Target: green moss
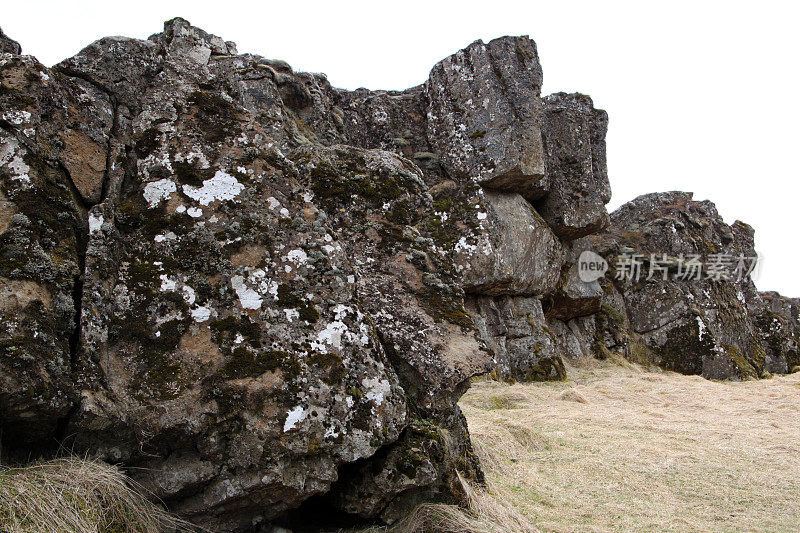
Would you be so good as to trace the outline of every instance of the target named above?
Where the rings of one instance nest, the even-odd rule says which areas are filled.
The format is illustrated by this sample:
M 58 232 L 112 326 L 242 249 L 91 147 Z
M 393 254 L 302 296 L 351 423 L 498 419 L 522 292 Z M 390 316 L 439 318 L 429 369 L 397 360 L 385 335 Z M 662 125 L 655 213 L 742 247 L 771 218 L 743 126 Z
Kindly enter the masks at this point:
M 286 284 L 280 284 L 277 289 L 278 303 L 281 307 L 289 309 L 297 309 L 300 319 L 312 324 L 316 322 L 320 316 L 316 308 L 312 302 L 307 301 L 293 291 L 290 285 Z
M 309 364 L 321 369 L 326 373 L 322 380 L 329 385 L 335 385 L 342 382 L 346 375 L 346 370 L 344 366 L 342 358 L 338 354 L 314 352 L 308 359 Z
M 226 378 L 237 379 L 248 377 L 257 377 L 268 371 L 282 370 L 286 376 L 292 379 L 298 376 L 300 371 L 300 365 L 295 355 L 287 351 L 277 350 L 258 351 L 245 346 L 239 346 L 232 351 L 230 359 L 225 364 L 223 373 Z
M 396 199 L 407 193 L 420 193 L 420 184 L 409 174 L 402 172 L 393 172 L 382 167 L 376 168 L 368 162 L 363 151 L 352 149 L 338 149 L 335 157 L 330 160 L 313 161 L 309 174 L 312 191 L 323 206 L 330 207 L 351 203 L 354 197 L 365 201 L 374 207 Z M 309 154 L 301 155 L 297 157 L 301 161 Z
M 623 327 L 625 323 L 625 318 L 623 314 L 613 306 L 603 300 L 597 316 L 608 325 L 614 327 Z
M 232 344 L 238 335 L 242 336 L 245 343 L 251 347 L 256 349 L 260 348 L 262 336 L 261 326 L 257 323 L 250 320 L 249 316 L 245 315 L 236 316 L 230 315 L 223 318 L 212 320 L 209 325 L 212 332 L 212 339 L 219 344 L 227 345 Z
M 515 48 L 516 55 L 520 62 L 525 63 L 526 58 L 527 59 L 533 59 L 534 56 L 529 51 L 523 50 L 521 49 L 519 45 L 516 45 Z
M 364 395 L 363 391 L 360 388 L 356 387 L 351 387 L 347 389 L 347 394 L 348 394 L 353 397 L 354 400 L 360 400 Z
M 418 295 L 420 304 L 428 315 L 438 322 L 444 321 L 459 325 L 466 328 L 470 328 L 474 326 L 472 319 L 466 310 L 463 303 L 463 294 L 456 292 L 449 286 L 426 286 L 424 290 Z
M 195 91 L 189 96 L 188 101 L 191 106 L 198 110 L 197 126 L 210 143 L 217 143 L 233 133 L 236 123 L 236 115 L 234 105 L 219 95 L 211 92 L 201 91 Z
M 161 133 L 158 129 L 151 127 L 140 133 L 134 140 L 134 151 L 140 159 L 144 159 L 160 146 L 160 142 L 159 138 Z
M 213 169 L 200 169 L 191 164 L 191 163 L 179 161 L 173 161 L 172 165 L 175 177 L 179 183 L 194 186 L 202 186 L 203 182 L 213 177 L 214 172 Z
M 386 219 L 396 224 L 405 225 L 413 224 L 415 217 L 415 213 L 412 207 L 411 202 L 407 199 L 400 199 L 395 202 L 391 209 L 387 211 L 385 215 Z
M 309 302 L 304 302 L 298 309 L 299 317 L 303 320 L 311 324 L 315 323 L 319 318 L 319 313 L 313 304 Z
M 739 349 L 735 345 L 722 343 L 721 345 L 726 354 L 729 356 L 736 366 L 739 374 L 739 378 L 743 380 L 752 379 L 758 379 L 759 374 L 750 362 L 744 357 Z
M 431 464 L 435 467 L 447 459 L 447 445 L 441 429 L 434 423 L 428 420 L 412 419 L 398 442 L 396 454 L 395 466 L 398 472 L 409 479 L 415 479 L 420 468 Z
M 476 211 L 474 200 L 478 195 L 478 186 L 473 184 L 464 186 L 454 191 L 449 189 L 441 190 L 434 199 L 432 212 L 422 221 L 421 228 L 426 236 L 430 237 L 436 245 L 445 250 L 452 251 L 459 240 L 464 236 L 469 244 L 477 244 L 475 236 L 482 231 L 475 215 Z
M 294 293 L 290 285 L 285 283 L 279 285 L 277 291 L 278 302 L 281 307 L 288 308 L 298 308 L 303 302 L 301 297 Z

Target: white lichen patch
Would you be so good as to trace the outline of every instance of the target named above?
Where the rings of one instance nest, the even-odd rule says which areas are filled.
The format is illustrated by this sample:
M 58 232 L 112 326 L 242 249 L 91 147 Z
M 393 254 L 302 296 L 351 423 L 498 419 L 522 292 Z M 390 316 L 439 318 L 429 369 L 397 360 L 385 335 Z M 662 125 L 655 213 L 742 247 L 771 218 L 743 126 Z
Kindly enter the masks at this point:
M 475 245 L 468 242 L 466 238 L 462 236 L 456 244 L 455 243 L 454 249 L 456 253 L 460 252 L 465 251 L 469 253 L 472 253 L 476 251 L 478 247 Z
M 146 184 L 143 195 L 150 208 L 155 208 L 164 200 L 168 200 L 171 198 L 171 194 L 177 191 L 177 187 L 174 181 L 165 178 L 157 181 Z
M 284 309 L 284 311 L 287 321 L 291 323 L 292 322 L 296 319 L 299 318 L 299 312 L 295 309 Z
M 312 348 L 327 354 L 330 349 L 341 350 L 344 342 L 365 346 L 369 344 L 369 327 L 362 321 L 364 317 L 360 311 L 355 311 L 350 307 L 339 303 L 330 310 L 334 313 L 334 320 L 326 324 L 323 329 L 317 332 L 317 337 L 315 341 L 311 341 Z M 353 332 L 343 320 L 350 314 L 354 315 L 358 324 L 358 330 Z
M 329 347 L 337 350 L 341 350 L 343 336 L 348 330 L 347 326 L 343 321 L 335 320 L 326 325 L 325 328 L 317 333 L 317 341 L 312 343 L 312 347 L 324 353 L 328 353 Z
M 183 193 L 203 205 L 208 205 L 214 201 L 225 201 L 232 200 L 244 190 L 244 186 L 234 177 L 224 171 L 218 170 L 213 177 L 208 180 L 204 180 L 202 187 L 197 187 L 189 185 L 183 185 Z
M 186 214 L 193 218 L 197 218 L 202 216 L 203 212 L 201 208 L 195 207 L 191 207 L 186 210 Z
M 177 288 L 177 280 L 174 279 L 165 274 L 161 274 L 159 277 L 161 281 L 161 285 L 160 289 L 163 291 L 175 291 Z
M 702 341 L 704 337 L 707 333 L 707 329 L 705 324 L 701 317 L 700 316 L 696 316 L 696 318 L 698 326 L 698 336 L 700 341 Z
M 367 378 L 362 381 L 362 386 L 366 392 L 365 397 L 369 400 L 373 400 L 378 407 L 384 402 L 385 397 L 389 395 L 391 391 L 390 383 L 385 379 L 380 379 L 376 378 Z
M 212 311 L 210 307 L 202 306 L 198 306 L 190 310 L 190 313 L 192 317 L 196 322 L 201 323 L 209 320 L 212 314 Z
M 238 275 L 231 278 L 231 285 L 234 289 L 240 301 L 242 308 L 247 309 L 260 309 L 262 305 L 263 301 L 259 293 L 245 285 L 244 278 Z
M 31 186 L 31 180 L 29 174 L 30 168 L 25 162 L 20 152 L 20 145 L 16 139 L 11 138 L 3 141 L 0 145 L 0 166 L 5 166 L 8 170 L 12 180 L 21 182 L 26 186 Z
M 98 214 L 90 213 L 88 220 L 89 230 L 90 234 L 94 234 L 101 231 L 103 222 L 104 222 L 104 218 L 102 214 Z
M 303 265 L 307 263 L 308 257 L 305 251 L 301 249 L 294 249 L 287 253 L 286 259 L 297 265 Z
M 283 432 L 287 432 L 292 429 L 293 429 L 308 416 L 308 411 L 301 406 L 296 406 L 291 410 L 287 413 L 287 417 L 283 428 Z
M 26 111 L 20 110 L 10 110 L 12 111 L 7 111 L 2 114 L 2 119 L 15 125 L 20 125 L 26 122 L 29 122 L 31 117 L 31 113 Z
M 165 234 L 159 234 L 154 237 L 154 241 L 158 243 L 160 243 L 164 242 L 168 240 L 177 240 L 177 236 L 174 232 L 170 231 Z
M 183 285 L 182 289 L 183 297 L 184 301 L 190 306 L 194 304 L 196 300 L 196 294 L 193 288 L 187 285 Z
M 197 162 L 200 168 L 205 169 L 209 168 L 210 165 L 208 160 L 202 151 L 199 147 L 195 146 L 193 151 L 190 152 L 185 155 L 185 161 L 188 163 L 193 163 Z M 180 161 L 182 159 L 180 157 L 176 157 L 176 160 Z

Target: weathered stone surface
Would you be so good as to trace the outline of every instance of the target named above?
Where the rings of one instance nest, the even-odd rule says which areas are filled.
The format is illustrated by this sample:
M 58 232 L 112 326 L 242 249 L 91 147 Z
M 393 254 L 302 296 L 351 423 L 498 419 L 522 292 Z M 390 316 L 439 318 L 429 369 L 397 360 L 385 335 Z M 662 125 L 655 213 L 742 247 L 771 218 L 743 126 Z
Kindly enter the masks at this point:
M 0 231 L 0 293 L 2 313 L 0 324 L 1 349 L 0 368 L 3 384 L 0 394 L 0 417 L 4 422 L 4 441 L 16 443 L 43 442 L 55 435 L 57 423 L 71 410 L 75 393 L 70 373 L 74 350 L 76 311 L 80 304 L 81 273 L 87 229 L 83 200 L 97 198 L 105 166 L 107 138 L 112 122 L 110 104 L 105 96 L 83 81 L 64 79 L 28 56 L 6 55 L 0 57 Z
M 641 362 L 649 362 L 674 371 L 720 379 L 740 379 L 758 377 L 766 370 L 766 354 L 749 312 L 758 296 L 749 277 L 737 278 L 735 261 L 721 277 L 710 271 L 683 279 L 677 278 L 681 255 L 685 260 L 694 257 L 704 265 L 713 264 L 716 257 L 754 256 L 752 233 L 742 222 L 729 227 L 721 218 L 711 202 L 694 202 L 690 193 L 671 192 L 642 196 L 623 206 L 611 216 L 612 224 L 605 242 L 600 245 L 613 268 L 609 277 L 621 268 L 619 254 L 635 254 L 642 263 L 640 279 L 613 279 L 615 289 L 624 296 L 630 328 L 644 344 L 637 344 L 632 358 Z M 599 333 L 603 338 L 620 336 L 613 328 Z
M 763 341 L 767 357 L 765 365 L 766 370 L 772 373 L 784 373 L 796 371 L 800 363 L 800 301 L 782 296 L 775 292 L 764 292 L 759 294 L 763 306 L 755 312 L 754 319 L 755 325 Z
M 562 267 L 558 288 L 545 300 L 545 311 L 548 317 L 557 318 L 563 320 L 568 320 L 576 317 L 590 315 L 598 312 L 600 308 L 603 292 L 599 281 L 585 282 L 580 279 L 578 259 L 584 251 L 594 251 L 588 236 L 571 242 Z
M 497 377 L 506 381 L 539 381 L 564 379 L 566 376 L 560 351 L 556 350 L 556 341 L 545 320 L 540 300 L 528 297 L 497 297 L 480 296 L 469 299 L 468 306 L 482 339 L 493 353 Z
M 112 103 L 106 94 L 91 84 L 79 79 L 67 78 L 46 68 L 30 56 L 10 56 L 0 59 L 0 74 L 5 91 L 0 96 L 3 110 L 0 119 L 28 146 L 40 156 L 61 167 L 67 174 L 86 203 L 95 203 L 100 200 L 107 161 L 109 138 L 114 120 Z
M 114 139 L 106 143 L 114 164 L 101 182 L 101 196 L 86 194 L 88 201 L 102 200 L 81 217 L 87 236 L 80 341 L 73 352 L 80 399 L 66 426 L 72 448 L 133 467 L 132 474 L 178 512 L 218 530 L 240 530 L 258 520 L 269 521 L 332 487 L 343 464 L 367 462 L 380 448 L 390 455 L 405 455 L 412 417 L 449 437 L 441 457 L 392 489 L 363 481 L 354 469 L 335 491 L 355 490 L 380 502 L 357 513 L 391 521 L 415 503 L 429 499 L 456 501 L 460 498 L 455 467 L 473 477 L 480 476 L 456 402 L 473 376 L 491 367 L 463 303 L 462 277 L 455 267 L 455 247 L 437 243 L 430 220 L 434 209 L 420 170 L 411 161 L 385 151 L 316 144 L 320 136 L 296 126 L 318 96 L 305 95 L 309 82 L 324 84 L 322 78 L 293 74 L 287 66 L 252 56 L 230 56 L 231 45 L 175 19 L 147 42 L 118 38 L 100 40 L 52 72 L 67 83 L 96 89 L 98 102 L 112 100 Z M 63 164 L 92 164 L 92 154 L 84 153 Z M 376 463 L 368 471 L 390 471 L 396 466 Z M 471 234 L 470 224 L 462 222 L 460 235 Z M 343 497 L 338 506 L 351 510 Z
M 511 294 L 538 296 L 551 292 L 558 282 L 564 251 L 558 239 L 529 203 L 519 194 L 487 191 L 481 194 L 485 211 L 479 208 L 465 216 L 475 216 L 478 226 L 474 245 L 469 237 L 463 237 L 454 245 L 457 253 L 456 265 L 463 268 L 464 285 L 469 292 L 492 295 Z
M 19 43 L 6 35 L 1 28 L 0 30 L 0 53 L 21 54 L 21 47 Z
M 54 436 L 59 422 L 70 412 L 75 394 L 71 378 L 72 340 L 76 322 L 76 304 L 74 297 L 80 274 L 79 240 L 84 231 L 79 205 L 70 188 L 69 180 L 59 168 L 50 165 L 13 132 L 2 129 L 0 133 L 0 218 L 0 422 L 3 432 L 3 442 L 21 446 L 40 445 Z
M 237 53 L 235 45 L 177 18 L 147 40 L 114 37 L 101 39 L 49 70 L 0 35 L 0 111 L 0 418 L 5 452 L 34 457 L 33 443 L 50 443 L 129 467 L 132 475 L 173 510 L 214 531 L 335 528 L 334 517 L 392 523 L 423 501 L 466 502 L 461 478 L 482 479 L 458 400 L 474 376 L 492 371 L 507 381 L 565 378 L 564 360 L 621 353 L 635 361 L 713 377 L 740 378 L 790 370 L 798 361 L 798 302 L 757 292 L 751 281 L 614 281 L 612 272 L 598 283 L 580 283 L 574 261 L 592 247 L 613 263 L 623 251 L 666 254 L 752 253 L 754 231 L 743 223 L 725 226 L 710 203 L 694 202 L 685 192 L 644 196 L 618 210 L 608 233 L 592 235 L 606 225 L 605 113 L 580 94 L 540 98 L 541 74 L 534 43 L 524 36 L 475 43 L 435 66 L 426 84 L 402 91 L 335 90 L 323 74 L 297 73 L 283 61 Z
M 611 191 L 607 173 L 605 150 L 605 137 L 609 118 L 605 111 L 594 108 L 591 98 L 581 94 L 555 93 L 544 98 L 544 115 L 542 126 L 547 174 L 550 179 L 550 190 L 542 200 L 536 203 L 537 210 L 560 238 L 571 240 L 598 232 L 608 225 L 608 215 L 604 205 L 611 199 Z
M 424 87 L 428 102 L 428 137 L 448 175 L 454 180 L 475 179 L 484 187 L 517 192 L 530 199 L 537 199 L 547 192 L 549 179 L 545 172 L 541 135 L 541 92 L 542 74 L 535 43 L 526 37 L 505 37 L 485 43 L 478 41 L 437 64 Z
M 555 318 L 548 319 L 547 323 L 553 338 L 556 352 L 562 358 L 573 361 L 590 358 L 600 355 L 597 350 L 596 343 L 596 336 L 595 315 L 579 317 L 566 321 Z

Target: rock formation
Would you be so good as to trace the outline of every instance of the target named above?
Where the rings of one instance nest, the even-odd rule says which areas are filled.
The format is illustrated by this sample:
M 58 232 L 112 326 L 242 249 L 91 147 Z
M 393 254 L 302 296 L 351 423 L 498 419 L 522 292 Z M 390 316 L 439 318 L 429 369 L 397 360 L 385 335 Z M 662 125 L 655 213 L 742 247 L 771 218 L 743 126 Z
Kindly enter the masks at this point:
M 694 202 L 685 192 L 641 197 L 609 217 L 604 206 L 611 199 L 604 147 L 608 117 L 583 94 L 540 95 L 542 75 L 535 44 L 527 36 L 478 41 L 435 65 L 426 84 L 402 92 L 334 89 L 323 74 L 296 73 L 285 62 L 237 52 L 235 45 L 177 18 L 147 40 L 113 37 L 99 40 L 53 68 L 45 68 L 0 32 L 0 421 L 4 457 L 50 454 L 59 446 L 130 467 L 130 473 L 177 513 L 216 531 L 247 531 L 268 524 L 301 525 L 321 509 L 344 525 L 361 521 L 391 523 L 421 501 L 465 502 L 459 474 L 480 483 L 482 476 L 457 402 L 474 376 L 491 372 L 505 380 L 564 379 L 565 359 L 619 352 L 634 360 L 709 377 L 745 379 L 798 366 L 798 303 L 775 294 L 759 295 L 750 281 L 618 281 L 613 266 L 622 253 L 699 254 L 753 252 L 753 233 L 746 224 L 725 225 L 709 202 Z M 578 274 L 579 257 L 589 249 L 601 253 L 613 267 L 603 279 L 585 283 Z

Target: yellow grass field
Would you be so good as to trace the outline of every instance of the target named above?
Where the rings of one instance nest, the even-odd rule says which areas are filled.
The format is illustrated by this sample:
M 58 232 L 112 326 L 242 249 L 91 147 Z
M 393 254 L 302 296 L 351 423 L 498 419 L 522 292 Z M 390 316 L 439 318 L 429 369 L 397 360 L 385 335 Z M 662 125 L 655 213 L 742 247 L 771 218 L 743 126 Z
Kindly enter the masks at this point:
M 712 382 L 699 377 L 648 371 L 626 363 L 588 362 L 581 368 L 570 368 L 567 382 L 506 385 L 488 381 L 477 381 L 460 402 L 485 469 L 492 500 L 515 509 L 515 524 L 523 517 L 526 524 L 514 527 L 514 531 L 800 531 L 800 373 L 749 382 Z

